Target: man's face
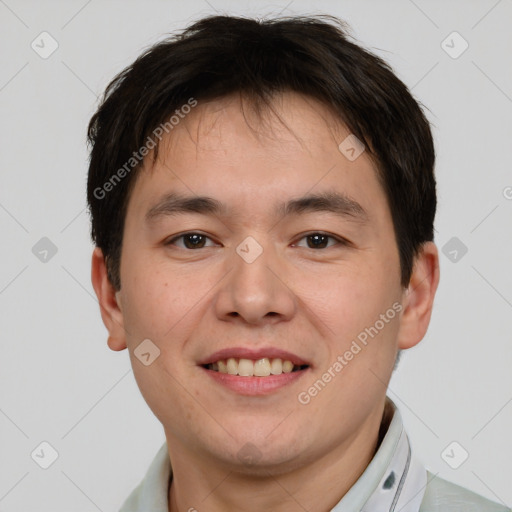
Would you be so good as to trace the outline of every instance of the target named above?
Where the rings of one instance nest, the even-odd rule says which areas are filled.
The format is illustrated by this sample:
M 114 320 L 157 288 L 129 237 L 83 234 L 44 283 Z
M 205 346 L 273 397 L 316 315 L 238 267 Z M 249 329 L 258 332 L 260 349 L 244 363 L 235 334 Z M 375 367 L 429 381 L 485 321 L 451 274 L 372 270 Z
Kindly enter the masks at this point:
M 199 104 L 171 132 L 154 168 L 141 171 L 128 204 L 121 257 L 121 290 L 116 294 L 136 380 L 147 403 L 163 425 L 171 451 L 181 448 L 225 465 L 242 464 L 241 455 L 249 455 L 262 467 L 286 468 L 298 466 L 357 438 L 370 422 L 377 423 L 395 360 L 401 316 L 391 305 L 402 302 L 399 257 L 389 207 L 366 151 L 352 162 L 337 146 L 349 135 L 322 104 L 288 92 L 273 103 L 289 130 L 269 113 L 263 124 L 237 97 Z M 257 358 L 274 357 L 284 350 L 309 365 L 302 371 L 267 377 L 227 376 L 201 365 L 215 360 L 214 353 L 227 349 L 246 349 L 242 356 L 261 350 Z M 363 208 L 343 213 L 310 207 L 285 209 L 278 206 L 303 197 L 326 194 L 346 196 Z M 171 192 L 192 199 L 206 195 L 223 205 L 216 213 L 176 212 L 157 207 Z M 161 351 L 159 357 L 147 367 L 135 357 L 134 350 L 147 338 Z

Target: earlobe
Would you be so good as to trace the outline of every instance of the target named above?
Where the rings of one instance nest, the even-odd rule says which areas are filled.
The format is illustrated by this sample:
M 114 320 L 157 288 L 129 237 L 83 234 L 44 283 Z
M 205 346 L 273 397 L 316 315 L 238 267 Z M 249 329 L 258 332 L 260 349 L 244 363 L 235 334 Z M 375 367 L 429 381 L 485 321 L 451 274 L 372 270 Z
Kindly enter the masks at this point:
M 402 315 L 398 337 L 398 349 L 407 349 L 417 345 L 424 337 L 429 326 L 435 294 L 437 290 L 440 275 L 438 250 L 433 242 L 426 242 L 416 258 L 409 286 L 404 292 L 403 298 L 404 310 Z
M 109 335 L 107 340 L 107 344 L 110 349 L 114 351 L 120 351 L 126 349 L 127 347 L 126 343 L 124 339 L 122 340 L 119 338 L 115 338 Z
M 111 350 L 118 351 L 127 349 L 123 315 L 117 299 L 115 290 L 108 278 L 105 260 L 102 252 L 100 248 L 96 247 L 93 252 L 91 266 L 91 279 L 99 304 L 103 322 L 109 333 L 107 344 Z

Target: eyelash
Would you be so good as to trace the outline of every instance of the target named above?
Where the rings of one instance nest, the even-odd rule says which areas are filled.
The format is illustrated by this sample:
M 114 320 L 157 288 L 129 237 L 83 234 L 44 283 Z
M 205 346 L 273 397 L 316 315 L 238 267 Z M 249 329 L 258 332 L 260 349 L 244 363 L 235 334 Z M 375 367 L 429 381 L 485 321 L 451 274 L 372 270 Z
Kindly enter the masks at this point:
M 329 233 L 318 231 L 314 231 L 305 234 L 301 236 L 300 240 L 314 235 L 318 235 L 325 236 L 336 241 L 339 245 L 346 246 L 350 245 L 348 241 L 342 238 L 333 235 Z M 206 238 L 210 240 L 212 239 L 208 236 L 198 232 L 187 232 L 176 236 L 169 240 L 163 244 L 167 246 L 172 245 L 178 240 L 191 235 L 198 235 Z M 190 251 L 201 249 L 205 247 L 200 247 L 197 249 L 191 249 L 184 247 L 179 248 Z M 335 244 L 319 249 L 327 249 L 332 247 L 337 244 Z M 316 249 L 305 247 L 314 250 L 320 250 Z

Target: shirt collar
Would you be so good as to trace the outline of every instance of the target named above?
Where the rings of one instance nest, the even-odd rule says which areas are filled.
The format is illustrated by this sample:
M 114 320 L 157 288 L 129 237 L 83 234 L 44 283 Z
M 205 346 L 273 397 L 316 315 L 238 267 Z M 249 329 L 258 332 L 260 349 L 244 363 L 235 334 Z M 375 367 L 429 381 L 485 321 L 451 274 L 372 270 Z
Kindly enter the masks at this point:
M 375 455 L 361 476 L 332 510 L 331 512 L 351 512 L 355 511 L 368 512 L 419 512 L 427 481 L 426 470 L 413 455 L 409 441 L 405 431 L 400 413 L 390 398 L 386 396 L 386 402 L 381 431 L 386 430 L 386 423 L 389 425 Z M 119 512 L 168 512 L 168 487 L 172 473 L 171 465 L 168 454 L 167 443 L 164 443 L 153 460 L 143 480 L 126 501 Z
M 381 431 L 388 421 L 389 425 L 375 455 L 361 476 L 332 510 L 331 512 L 351 512 L 355 511 L 368 512 L 419 512 L 427 482 L 427 474 L 425 469 L 412 452 L 408 437 L 405 431 L 400 413 L 390 398 L 386 396 L 386 402 Z

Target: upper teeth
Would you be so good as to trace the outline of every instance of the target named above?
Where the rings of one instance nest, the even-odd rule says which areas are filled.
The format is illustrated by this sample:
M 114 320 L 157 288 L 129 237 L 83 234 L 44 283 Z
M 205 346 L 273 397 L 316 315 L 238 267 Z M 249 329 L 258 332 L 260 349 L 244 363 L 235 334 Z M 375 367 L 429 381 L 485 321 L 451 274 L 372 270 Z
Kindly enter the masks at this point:
M 247 376 L 260 376 L 279 375 L 282 373 L 288 373 L 292 372 L 294 365 L 291 361 L 278 358 L 268 359 L 270 358 L 264 358 L 254 361 L 250 359 L 238 358 L 229 358 L 226 360 L 220 360 L 209 365 L 208 368 L 223 373 L 227 373 L 232 375 Z

